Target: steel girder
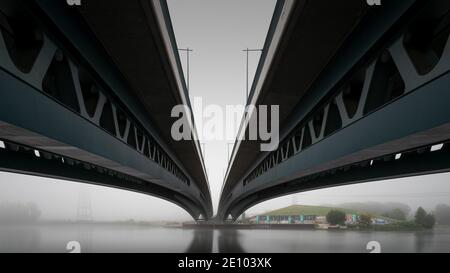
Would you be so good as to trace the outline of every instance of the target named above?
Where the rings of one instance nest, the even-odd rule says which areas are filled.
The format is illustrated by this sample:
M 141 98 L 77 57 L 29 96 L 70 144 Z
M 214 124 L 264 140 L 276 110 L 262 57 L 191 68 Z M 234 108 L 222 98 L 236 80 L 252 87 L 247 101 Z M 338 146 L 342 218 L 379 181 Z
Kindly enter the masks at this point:
M 326 187 L 406 176 L 448 171 L 448 152 L 443 152 L 441 157 L 434 153 L 426 157 L 438 156 L 422 168 L 417 168 L 425 157 L 409 157 L 400 168 L 398 160 L 394 160 L 399 154 L 415 152 L 422 154 L 430 150 L 430 146 L 448 141 L 450 137 L 450 114 L 446 102 L 450 97 L 447 89 L 450 84 L 450 51 L 448 15 L 450 7 L 446 1 L 417 1 L 411 5 L 406 5 L 395 14 L 391 26 L 386 26 L 389 16 L 363 20 L 340 50 L 340 55 L 327 68 L 318 79 L 307 97 L 297 105 L 282 132 L 283 139 L 276 151 L 260 155 L 257 161 L 234 185 L 232 189 L 222 193 L 219 209 L 219 218 L 224 219 L 231 215 L 235 219 L 247 208 L 262 201 L 286 194 Z M 375 167 L 380 161 L 384 162 L 382 171 Z M 364 170 L 352 171 L 355 166 L 365 166 Z M 360 56 L 362 45 L 371 43 Z M 378 20 L 381 29 L 372 28 Z M 346 175 L 336 175 L 343 170 Z
M 177 158 L 152 126 L 136 99 L 123 90 L 126 86 L 117 72 L 105 65 L 104 57 L 86 49 L 95 48 L 97 42 L 86 40 L 84 46 L 70 43 L 50 22 L 38 6 L 20 1 L 6 1 L 1 4 L 0 47 L 0 136 L 6 149 L 1 150 L 1 170 L 86 182 L 141 192 L 163 198 L 181 206 L 197 220 L 202 214 L 206 219 L 213 216 L 209 190 L 205 192 Z M 61 22 L 69 25 L 77 22 Z

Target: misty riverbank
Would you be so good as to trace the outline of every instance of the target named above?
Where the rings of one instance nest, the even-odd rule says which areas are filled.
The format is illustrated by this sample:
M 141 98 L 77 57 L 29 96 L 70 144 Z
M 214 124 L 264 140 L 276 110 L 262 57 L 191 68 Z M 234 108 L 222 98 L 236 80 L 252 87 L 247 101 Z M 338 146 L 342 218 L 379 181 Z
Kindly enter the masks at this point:
M 152 221 L 154 222 L 146 221 L 136 221 L 132 220 L 126 221 L 82 221 L 60 220 L 36 220 L 38 221 L 18 222 L 0 222 L 0 226 L 131 226 L 154 227 L 164 227 L 168 228 L 173 227 L 177 228 L 182 227 L 182 223 L 177 222 L 159 221 Z
M 59 227 L 63 228 L 84 227 L 127 227 L 180 229 L 193 230 L 295 230 L 321 230 L 346 231 L 350 232 L 355 231 L 384 231 L 389 232 L 412 231 L 427 231 L 423 228 L 410 222 L 400 222 L 393 224 L 365 226 L 354 225 L 352 226 L 336 226 L 309 224 L 256 224 L 234 223 L 225 223 L 221 224 L 215 223 L 177 222 L 159 221 L 148 222 L 146 221 L 75 221 L 50 220 L 41 220 L 34 222 L 4 223 L 0 222 L 0 226 L 9 227 L 19 226 L 24 227 Z
M 214 229 L 247 230 L 323 230 L 346 231 L 387 231 L 391 232 L 400 231 L 424 231 L 428 230 L 411 222 L 399 222 L 394 224 L 363 226 L 359 225 L 339 226 L 320 225 L 312 224 L 232 224 L 221 224 L 205 223 L 201 224 L 197 223 L 183 223 L 181 228 L 188 229 L 209 229 L 216 230 Z
M 70 224 L 47 224 L 16 225 L 0 225 L 0 252 L 69 252 L 66 248 L 68 242 L 75 241 L 80 243 L 82 252 L 249 252 L 369 252 L 366 248 L 368 242 L 375 241 L 379 242 L 382 248 L 382 252 L 450 252 L 450 226 L 436 226 L 434 230 L 428 231 L 368 231 L 296 230 L 245 230 L 219 229 L 215 230 L 172 228 L 131 224 Z

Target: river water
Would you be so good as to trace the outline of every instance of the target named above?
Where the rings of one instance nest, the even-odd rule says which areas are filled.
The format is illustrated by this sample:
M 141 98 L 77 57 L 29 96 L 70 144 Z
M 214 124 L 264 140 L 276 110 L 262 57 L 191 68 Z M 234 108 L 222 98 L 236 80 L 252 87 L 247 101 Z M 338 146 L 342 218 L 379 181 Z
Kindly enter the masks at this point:
M 72 241 L 78 242 L 81 252 L 213 252 L 290 252 L 298 253 L 307 252 L 319 253 L 324 252 L 370 252 L 366 249 L 368 242 L 377 241 L 381 247 L 381 252 L 450 252 L 450 227 L 437 227 L 432 231 L 408 232 L 382 232 L 348 231 L 298 230 L 193 230 L 174 228 L 150 227 L 139 226 L 131 225 L 46 225 L 20 226 L 0 226 L 0 252 L 70 252 L 67 248 L 67 244 Z

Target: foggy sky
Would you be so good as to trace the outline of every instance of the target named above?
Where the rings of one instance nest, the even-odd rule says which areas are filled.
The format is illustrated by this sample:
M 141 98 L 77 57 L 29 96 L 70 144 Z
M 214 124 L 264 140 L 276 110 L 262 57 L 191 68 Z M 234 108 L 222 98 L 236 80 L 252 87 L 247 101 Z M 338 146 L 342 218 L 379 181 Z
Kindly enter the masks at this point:
M 245 54 L 241 51 L 246 48 L 262 48 L 275 5 L 276 0 L 168 0 L 169 7 L 176 37 L 179 48 L 191 47 L 194 51 L 191 55 L 190 75 L 190 97 L 202 97 L 205 104 L 216 104 L 220 106 L 241 104 L 245 103 Z M 42 211 L 44 219 L 75 219 L 80 190 L 89 193 L 94 219 L 99 220 L 190 220 L 190 216 L 182 209 L 166 201 L 145 195 L 109 188 L 64 181 L 6 173 L 0 173 L 0 201 L 27 202 L 35 202 Z M 450 203 L 450 176 L 446 174 L 435 175 L 355 185 L 316 191 L 289 196 L 269 201 L 250 209 L 247 213 L 252 214 L 290 205 L 294 203 L 309 205 L 334 204 L 353 202 L 375 201 L 382 202 L 400 202 L 410 205 L 413 209 L 420 205 L 430 209 L 440 203 Z M 232 143 L 225 141 L 209 141 L 204 144 L 205 163 L 208 173 L 214 207 L 216 211 L 224 174 L 228 163 L 228 149 L 232 150 Z M 259 58 L 259 53 L 252 53 L 250 57 L 250 75 L 252 80 Z M 185 66 L 185 56 L 182 52 L 180 58 Z
M 244 105 L 246 101 L 246 54 L 242 51 L 246 48 L 259 48 L 263 47 L 275 6 L 276 0 L 231 0 L 227 1 L 215 0 L 169 0 L 168 4 L 177 42 L 179 49 L 188 47 L 194 50 L 190 56 L 190 97 L 192 102 L 195 97 L 201 97 L 205 105 L 215 104 L 224 109 L 226 105 Z M 205 162 L 208 174 L 214 209 L 217 209 L 218 202 L 225 172 L 228 164 L 228 156 L 233 147 L 234 140 L 222 141 L 200 141 L 203 143 Z M 249 61 L 250 78 L 253 79 L 259 59 L 261 53 L 255 52 L 250 54 Z M 184 68 L 185 66 L 185 53 L 179 54 Z M 197 125 L 200 116 L 194 115 Z

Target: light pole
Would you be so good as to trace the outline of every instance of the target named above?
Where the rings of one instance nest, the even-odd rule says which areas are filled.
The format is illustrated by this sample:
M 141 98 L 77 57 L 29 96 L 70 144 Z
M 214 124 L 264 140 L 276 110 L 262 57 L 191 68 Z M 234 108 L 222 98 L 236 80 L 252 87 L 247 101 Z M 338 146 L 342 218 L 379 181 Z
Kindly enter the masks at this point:
M 249 94 L 249 52 L 262 52 L 262 49 L 251 49 L 247 48 L 242 51 L 246 52 L 246 100 L 248 100 Z
M 202 150 L 201 152 L 203 157 L 203 160 L 205 160 L 206 154 L 206 143 L 200 143 L 201 147 L 201 151 Z
M 228 161 L 230 161 L 230 145 L 234 145 L 234 143 L 226 143 L 228 144 L 227 147 L 228 152 L 227 153 L 228 157 Z
M 186 52 L 186 62 L 187 78 L 187 88 L 188 92 L 190 91 L 189 86 L 190 79 L 189 78 L 189 56 L 192 51 L 193 53 L 193 50 L 188 47 L 187 48 L 183 48 L 178 50 Z

